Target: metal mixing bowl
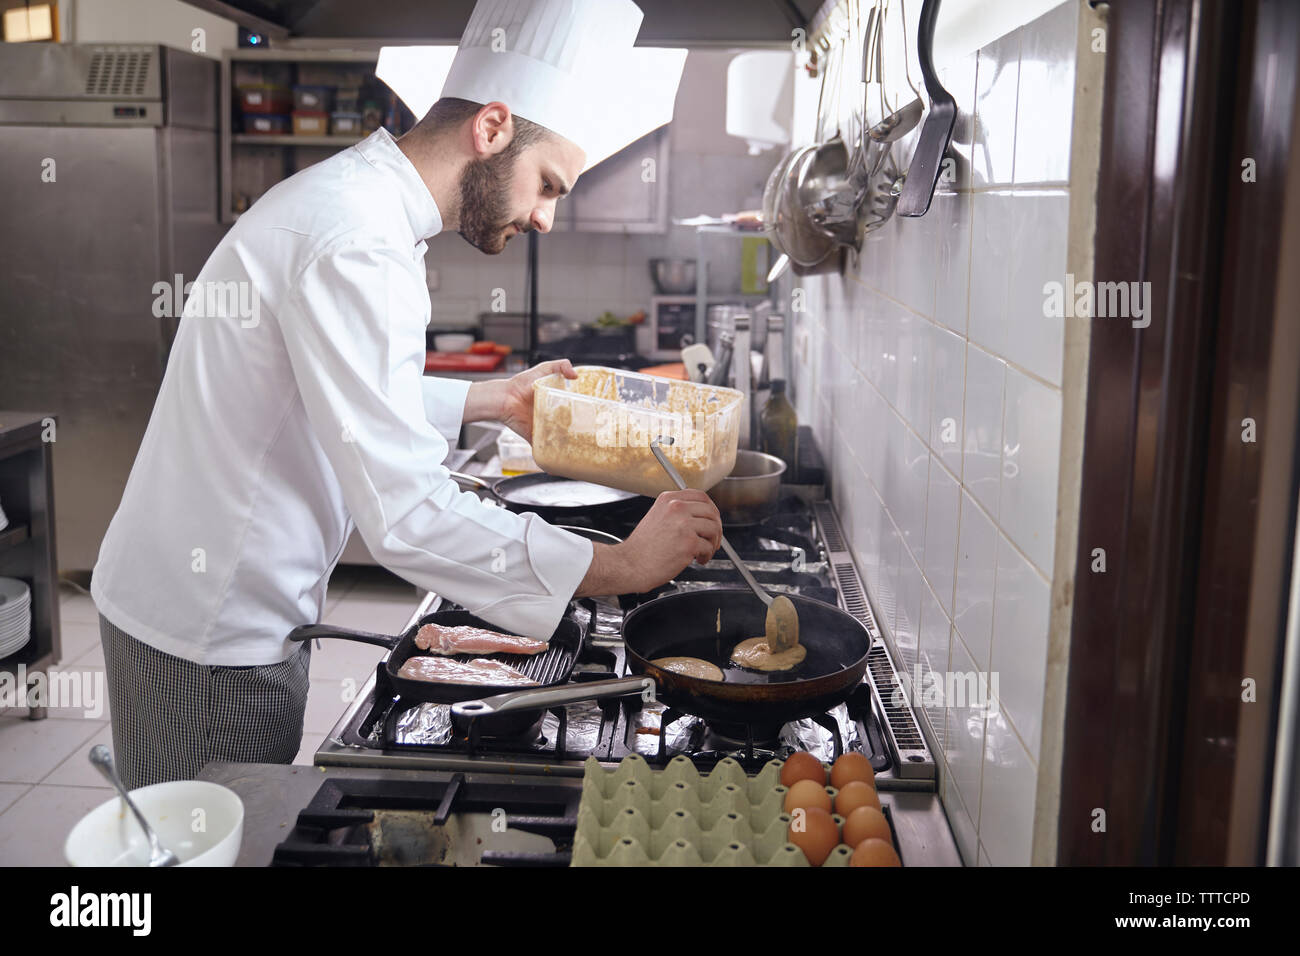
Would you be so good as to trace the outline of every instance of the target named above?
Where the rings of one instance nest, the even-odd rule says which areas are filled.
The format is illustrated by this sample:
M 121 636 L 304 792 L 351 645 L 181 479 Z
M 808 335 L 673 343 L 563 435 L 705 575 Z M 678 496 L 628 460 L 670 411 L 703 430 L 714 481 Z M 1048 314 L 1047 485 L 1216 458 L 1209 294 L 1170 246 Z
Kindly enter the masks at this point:
M 656 258 L 649 261 L 652 280 L 659 294 L 693 294 L 696 290 L 697 279 L 696 274 L 696 260 L 684 258 Z

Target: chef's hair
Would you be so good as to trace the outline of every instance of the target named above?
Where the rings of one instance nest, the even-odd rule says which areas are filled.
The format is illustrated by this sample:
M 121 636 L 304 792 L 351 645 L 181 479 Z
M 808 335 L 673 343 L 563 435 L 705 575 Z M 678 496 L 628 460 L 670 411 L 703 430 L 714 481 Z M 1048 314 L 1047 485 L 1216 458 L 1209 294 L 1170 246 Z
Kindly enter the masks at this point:
M 435 102 L 417 126 L 415 131 L 432 138 L 455 129 L 472 118 L 483 108 L 483 104 L 452 97 L 444 97 Z M 543 141 L 552 135 L 550 130 L 512 113 L 513 136 L 501 155 L 505 157 L 513 157 L 532 145 Z

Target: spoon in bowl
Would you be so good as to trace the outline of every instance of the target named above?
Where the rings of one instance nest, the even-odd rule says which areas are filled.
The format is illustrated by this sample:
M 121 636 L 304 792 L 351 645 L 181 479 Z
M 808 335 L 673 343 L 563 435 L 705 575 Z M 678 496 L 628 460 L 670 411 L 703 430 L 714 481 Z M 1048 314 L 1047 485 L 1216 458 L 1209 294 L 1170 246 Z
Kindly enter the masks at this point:
M 130 797 L 124 785 L 116 773 L 111 755 L 107 747 L 101 744 L 92 748 L 89 754 L 89 760 L 113 785 L 132 812 L 149 841 L 150 847 L 150 857 L 148 865 L 152 867 L 166 867 L 178 865 L 180 861 L 176 854 L 162 846 L 160 839 Z

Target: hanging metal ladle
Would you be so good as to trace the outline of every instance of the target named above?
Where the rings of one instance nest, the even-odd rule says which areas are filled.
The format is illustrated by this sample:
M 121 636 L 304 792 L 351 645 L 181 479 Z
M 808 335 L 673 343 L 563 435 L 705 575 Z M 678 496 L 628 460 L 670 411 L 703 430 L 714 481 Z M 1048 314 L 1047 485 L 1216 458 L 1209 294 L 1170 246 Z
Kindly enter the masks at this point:
M 884 167 L 893 143 L 912 130 L 922 118 L 923 107 L 919 97 L 900 109 L 886 113 L 883 88 L 883 16 L 873 6 L 864 36 L 862 80 L 866 89 L 862 110 L 864 131 L 850 156 L 841 143 L 833 141 L 823 146 L 817 161 L 813 162 L 800 188 L 800 198 L 813 224 L 839 242 L 859 248 L 863 233 L 879 226 L 889 217 L 900 185 L 890 176 L 873 187 L 873 182 Z M 880 88 L 882 120 L 866 129 L 867 102 L 872 82 Z

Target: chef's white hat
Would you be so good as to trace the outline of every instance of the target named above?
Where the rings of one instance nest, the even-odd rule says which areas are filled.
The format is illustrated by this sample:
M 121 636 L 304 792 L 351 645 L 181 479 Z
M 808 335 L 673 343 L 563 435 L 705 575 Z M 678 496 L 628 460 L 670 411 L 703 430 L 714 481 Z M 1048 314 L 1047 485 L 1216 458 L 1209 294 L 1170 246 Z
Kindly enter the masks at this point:
M 416 116 L 422 117 L 437 97 L 431 95 L 441 77 L 441 95 L 481 103 L 503 101 L 517 114 L 562 136 L 584 149 L 587 169 L 670 120 L 687 50 L 633 47 L 644 14 L 631 0 L 478 0 L 457 50 L 448 65 L 446 48 L 386 47 L 381 52 L 377 74 L 394 89 Z

